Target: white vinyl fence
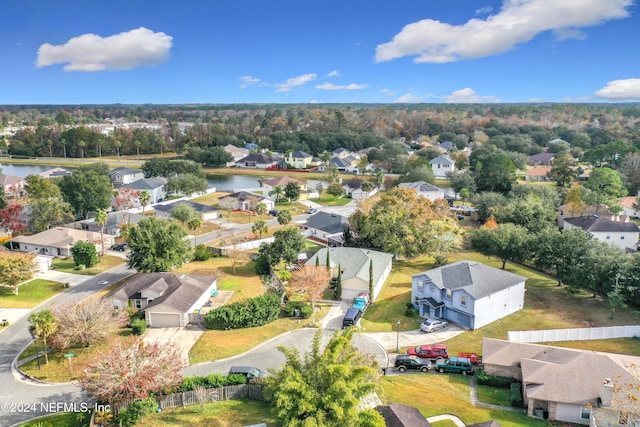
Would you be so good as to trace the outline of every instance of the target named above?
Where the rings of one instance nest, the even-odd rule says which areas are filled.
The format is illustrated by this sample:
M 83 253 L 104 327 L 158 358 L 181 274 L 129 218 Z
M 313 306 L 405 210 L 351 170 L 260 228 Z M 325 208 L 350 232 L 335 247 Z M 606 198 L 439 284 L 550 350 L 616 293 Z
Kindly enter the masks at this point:
M 532 343 L 541 342 L 571 341 L 578 340 L 593 340 L 604 339 L 640 337 L 640 325 L 626 325 L 622 326 L 599 327 L 589 328 L 556 329 L 548 330 L 520 331 L 508 331 L 508 340 L 514 342 Z

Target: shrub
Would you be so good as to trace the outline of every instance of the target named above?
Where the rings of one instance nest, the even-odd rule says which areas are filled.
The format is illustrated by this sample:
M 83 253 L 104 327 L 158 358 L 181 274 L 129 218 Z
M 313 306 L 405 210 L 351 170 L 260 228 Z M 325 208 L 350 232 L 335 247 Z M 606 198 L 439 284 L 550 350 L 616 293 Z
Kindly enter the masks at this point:
M 300 315 L 305 318 L 310 317 L 313 312 L 312 307 L 307 303 L 299 301 L 293 301 L 286 304 L 284 308 L 284 312 L 285 316 L 290 317 L 295 317 L 295 310 L 300 310 Z
M 142 335 L 146 330 L 147 324 L 146 320 L 137 318 L 131 322 L 132 333 L 135 335 Z
M 492 375 L 487 374 L 484 370 L 478 369 L 475 373 L 477 384 L 500 388 L 510 388 L 511 384 L 513 380 L 510 378 Z
M 511 406 L 516 407 L 523 407 L 524 404 L 522 392 L 522 384 L 517 382 L 512 382 L 510 385 L 510 396 Z
M 405 316 L 411 317 L 413 316 L 415 312 L 414 307 L 412 303 L 407 303 L 405 309 Z
M 83 267 L 78 269 L 88 268 L 96 265 L 99 261 L 95 245 L 93 243 L 81 241 L 78 241 L 71 249 L 71 253 L 73 257 L 76 267 Z
M 438 254 L 434 256 L 434 268 L 440 267 L 444 266 L 448 264 L 448 258 L 446 255 L 440 254 Z
M 205 324 L 208 329 L 226 330 L 261 326 L 270 323 L 278 318 L 280 311 L 280 296 L 272 292 L 268 292 L 258 297 L 240 302 L 233 303 L 213 310 L 207 313 L 205 317 Z
M 212 256 L 212 254 L 210 250 L 203 244 L 199 244 L 195 246 L 194 256 L 194 260 L 199 261 L 205 261 L 209 260 Z
M 118 417 L 117 417 L 122 426 L 127 427 L 135 426 L 143 416 L 149 415 L 157 411 L 158 407 L 158 403 L 152 398 L 147 398 L 149 399 L 135 401 L 125 409 L 119 412 Z
M 177 390 L 177 392 L 182 392 L 194 390 L 199 387 L 210 388 L 215 388 L 230 385 L 247 384 L 247 379 L 244 375 L 238 374 L 233 374 L 226 376 L 219 374 L 210 374 L 206 376 L 197 376 L 185 377 L 182 383 Z

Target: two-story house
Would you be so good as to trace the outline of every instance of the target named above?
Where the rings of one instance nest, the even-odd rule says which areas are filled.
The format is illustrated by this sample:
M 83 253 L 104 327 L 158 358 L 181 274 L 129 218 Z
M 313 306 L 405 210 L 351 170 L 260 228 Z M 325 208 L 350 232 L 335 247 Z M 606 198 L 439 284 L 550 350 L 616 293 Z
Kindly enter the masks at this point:
M 521 276 L 474 261 L 460 261 L 455 263 L 420 273 L 412 276 L 412 303 L 419 312 L 420 316 L 443 318 L 472 329 L 476 329 L 515 312 L 523 308 L 524 301 L 526 277 Z
M 112 184 L 116 189 L 126 184 L 129 184 L 144 178 L 144 172 L 139 169 L 134 169 L 128 168 L 120 167 L 112 170 L 109 175 Z
M 312 155 L 302 151 L 298 150 L 293 152 L 289 154 L 286 160 L 288 164 L 297 169 L 306 169 L 310 167 L 313 159 Z
M 438 156 L 429 162 L 436 178 L 439 179 L 446 179 L 448 174 L 455 171 L 455 161 L 447 157 L 443 156 Z
M 595 239 L 613 246 L 624 250 L 628 249 L 636 251 L 640 234 L 640 228 L 633 222 L 614 221 L 609 219 L 594 215 L 595 216 L 569 218 L 565 218 L 563 224 L 563 229 L 567 230 L 578 227 L 590 233 Z

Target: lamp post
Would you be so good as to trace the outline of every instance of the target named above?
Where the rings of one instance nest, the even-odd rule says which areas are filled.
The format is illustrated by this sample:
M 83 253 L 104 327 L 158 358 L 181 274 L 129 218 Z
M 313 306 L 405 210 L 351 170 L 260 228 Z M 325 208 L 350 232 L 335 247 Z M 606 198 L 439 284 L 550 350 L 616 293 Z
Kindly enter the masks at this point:
M 396 353 L 399 353 L 399 334 L 400 320 L 397 320 L 396 324 L 397 334 L 396 349 Z

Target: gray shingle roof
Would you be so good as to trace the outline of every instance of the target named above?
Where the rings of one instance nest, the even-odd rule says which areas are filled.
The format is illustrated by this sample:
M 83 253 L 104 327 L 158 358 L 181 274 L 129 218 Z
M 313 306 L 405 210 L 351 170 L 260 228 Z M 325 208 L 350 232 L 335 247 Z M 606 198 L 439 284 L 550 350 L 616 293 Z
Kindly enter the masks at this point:
M 119 167 L 114 169 L 110 172 L 110 176 L 115 174 L 117 173 L 123 175 L 136 174 L 140 173 L 142 175 L 143 171 L 139 169 L 128 168 L 124 167 Z
M 386 427 L 430 427 L 432 426 L 421 413 L 417 408 L 405 405 L 394 403 L 383 406 L 378 406 L 373 408 L 383 416 Z
M 131 183 L 125 184 L 122 187 L 134 190 L 152 190 L 160 187 L 167 184 L 166 178 L 160 177 L 155 177 L 153 178 L 145 178 L 139 179 Z
M 440 192 L 445 191 L 437 186 L 431 184 L 424 181 L 417 181 L 415 182 L 409 182 L 401 183 L 397 186 L 401 187 L 414 189 L 421 192 Z
M 252 153 L 247 156 L 237 161 L 236 163 L 254 162 L 257 164 L 269 164 L 273 163 L 277 161 L 277 159 L 262 153 Z
M 302 151 L 298 150 L 291 154 L 292 158 L 298 158 L 302 159 L 304 158 L 308 158 L 312 157 L 312 155 Z
M 164 212 L 168 212 L 172 210 L 176 206 L 179 204 L 184 204 L 188 205 L 193 208 L 196 212 L 203 213 L 213 212 L 219 210 L 214 207 L 193 202 L 189 201 L 177 201 L 179 202 L 170 203 L 162 205 L 155 205 L 153 209 Z
M 455 163 L 452 159 L 442 156 L 438 156 L 430 161 L 429 163 L 432 164 L 448 164 L 450 165 Z
M 317 257 L 319 260 L 319 264 L 323 266 L 326 261 L 326 253 L 328 249 L 330 253 L 330 263 L 332 268 L 339 265 L 343 271 L 341 279 L 345 280 L 356 277 L 366 282 L 369 280 L 369 264 L 371 259 L 373 262 L 373 269 L 374 283 L 378 283 L 377 282 L 393 258 L 392 254 L 367 249 L 344 247 L 335 247 L 333 248 L 322 248 L 307 261 L 306 265 L 315 265 Z
M 142 273 L 136 275 L 122 286 L 105 297 L 108 299 L 115 299 L 126 301 L 139 294 L 145 290 L 150 289 L 157 291 L 164 291 L 161 296 L 155 299 L 148 305 L 146 309 L 151 308 L 160 304 L 165 304 L 183 312 L 189 310 L 193 305 L 211 285 L 217 278 L 208 276 L 183 275 L 179 275 L 172 273 Z
M 334 165 L 339 168 L 344 168 L 349 167 L 351 166 L 351 162 L 345 160 L 337 157 L 332 157 L 334 158 L 330 159 L 329 163 Z
M 423 276 L 430 279 L 440 289 L 444 288 L 453 290 L 462 289 L 476 300 L 523 282 L 528 278 L 518 275 L 474 261 L 460 261 L 455 263 L 440 267 L 415 275 L 414 276 Z
M 583 217 L 565 218 L 564 221 L 590 232 L 640 232 L 640 228 L 633 222 L 627 222 L 613 221 L 609 219 L 595 216 L 588 217 Z
M 320 230 L 328 234 L 338 233 L 344 231 L 344 228 L 350 224 L 347 217 L 333 213 L 323 212 L 321 211 L 309 216 L 305 225 L 310 228 Z
M 222 200 L 226 198 L 230 198 L 232 197 L 237 199 L 241 202 L 245 201 L 248 199 L 252 198 L 259 201 L 267 199 L 266 197 L 253 193 L 245 191 L 239 191 L 219 198 L 219 200 Z

